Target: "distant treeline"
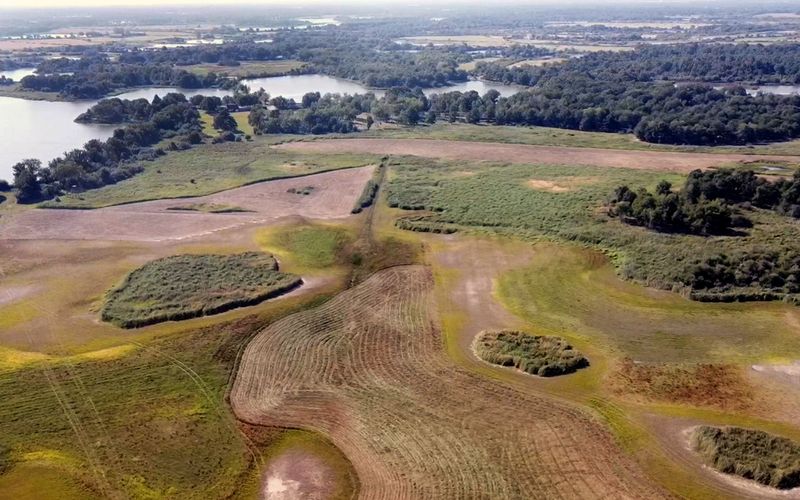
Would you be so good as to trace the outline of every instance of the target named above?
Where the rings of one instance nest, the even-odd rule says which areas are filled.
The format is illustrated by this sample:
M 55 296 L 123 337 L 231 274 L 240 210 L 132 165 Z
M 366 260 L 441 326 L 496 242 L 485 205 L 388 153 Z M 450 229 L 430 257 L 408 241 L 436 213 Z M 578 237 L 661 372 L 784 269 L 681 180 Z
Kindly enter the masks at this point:
M 641 140 L 657 143 L 702 145 L 739 144 L 793 139 L 800 136 L 800 99 L 796 96 L 748 96 L 741 86 L 719 91 L 706 84 L 691 84 L 677 87 L 662 80 L 753 81 L 800 82 L 800 45 L 763 46 L 759 45 L 681 45 L 677 46 L 643 46 L 635 51 L 622 53 L 604 52 L 573 59 L 563 64 L 541 67 L 510 67 L 496 63 L 479 63 L 475 71 L 484 78 L 510 83 L 536 86 L 500 102 L 492 109 L 485 103 L 480 104 L 486 110 L 470 111 L 476 117 L 480 113 L 483 119 L 501 124 L 534 125 L 602 132 L 633 132 Z
M 39 66 L 39 74 L 26 76 L 20 82 L 23 89 L 48 92 L 57 92 L 68 98 L 77 99 L 92 99 L 102 97 L 116 91 L 139 86 L 173 86 L 187 89 L 206 88 L 224 85 L 228 81 L 212 73 L 204 76 L 200 76 L 185 70 L 164 64 L 129 64 L 112 62 L 103 56 L 95 56 L 75 61 L 65 58 L 48 61 Z
M 495 81 L 525 85 L 534 85 L 565 73 L 580 73 L 592 79 L 638 82 L 679 81 L 718 83 L 787 84 L 800 84 L 800 44 L 743 44 L 700 44 L 642 45 L 633 51 L 591 53 L 578 58 L 574 58 L 563 64 L 549 67 L 517 66 L 510 67 L 502 63 L 490 62 L 479 63 L 476 72 L 485 78 Z
M 385 88 L 394 86 L 421 87 L 436 87 L 468 79 L 468 74 L 458 68 L 459 63 L 473 59 L 464 48 L 448 49 L 427 49 L 410 52 L 401 50 L 396 44 L 382 42 L 387 49 L 375 50 L 377 39 L 363 39 L 348 32 L 320 31 L 278 33 L 271 44 L 247 42 L 150 50 L 131 50 L 120 54 L 116 61 L 104 55 L 90 53 L 76 60 L 65 58 L 44 61 L 38 67 L 38 74 L 21 79 L 22 88 L 36 91 L 57 92 L 70 99 L 98 98 L 129 87 L 155 85 L 165 85 L 188 89 L 233 86 L 236 81 L 218 76 L 213 72 L 200 76 L 182 67 L 197 64 L 219 64 L 221 73 L 228 66 L 234 66 L 247 61 L 263 61 L 283 59 L 298 59 L 309 64 L 293 73 L 315 72 L 358 81 L 370 86 Z
M 142 171 L 141 161 L 154 159 L 165 152 L 152 146 L 166 139 L 173 138 L 169 148 L 182 150 L 202 141 L 201 127 L 198 110 L 181 94 L 169 94 L 161 99 L 157 98 L 136 112 L 147 119 L 114 131 L 113 136 L 106 141 L 92 140 L 86 143 L 83 148 L 70 151 L 63 156 L 53 160 L 45 167 L 36 159 L 25 160 L 13 166 L 14 186 L 17 190 L 17 197 L 20 202 L 27 203 L 53 198 L 64 192 L 97 188 L 126 179 Z M 128 100 L 135 103 L 138 110 L 142 103 Z

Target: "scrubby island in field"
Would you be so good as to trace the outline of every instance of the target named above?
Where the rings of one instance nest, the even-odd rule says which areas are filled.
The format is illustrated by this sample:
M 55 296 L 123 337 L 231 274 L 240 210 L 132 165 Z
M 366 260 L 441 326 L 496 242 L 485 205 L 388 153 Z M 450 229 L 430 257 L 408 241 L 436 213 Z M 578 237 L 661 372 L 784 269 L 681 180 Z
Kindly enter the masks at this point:
M 177 255 L 153 261 L 132 272 L 119 287 L 110 292 L 102 312 L 102 319 L 125 328 L 133 328 L 170 320 L 179 320 L 219 313 L 238 307 L 252 305 L 286 292 L 300 285 L 303 281 L 295 275 L 279 272 L 277 262 L 271 255 L 255 252 L 231 255 Z
M 703 426 L 696 429 L 693 435 L 693 446 L 714 468 L 724 473 L 731 474 L 756 481 L 764 485 L 784 490 L 800 487 L 800 444 L 789 439 L 773 435 L 762 431 L 733 427 L 720 428 Z
M 562 338 L 550 336 L 538 336 L 516 331 L 499 331 L 495 332 L 485 332 L 478 337 L 475 344 L 475 351 L 480 358 L 492 364 L 516 368 L 530 374 L 546 377 L 568 374 L 590 365 L 588 359 L 570 345 Z

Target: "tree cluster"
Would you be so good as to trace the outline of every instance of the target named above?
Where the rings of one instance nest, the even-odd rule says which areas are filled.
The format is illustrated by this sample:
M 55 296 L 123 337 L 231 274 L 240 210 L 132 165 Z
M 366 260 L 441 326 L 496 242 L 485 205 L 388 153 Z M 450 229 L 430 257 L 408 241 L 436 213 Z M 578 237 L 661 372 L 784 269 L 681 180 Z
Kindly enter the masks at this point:
M 376 101 L 373 94 L 349 96 L 349 95 L 327 94 L 321 97 L 319 93 L 307 93 L 302 100 L 302 104 L 297 104 L 291 101 L 273 99 L 270 106 L 257 106 L 251 110 L 248 120 L 258 134 L 280 133 L 301 134 L 349 133 L 355 131 L 354 121 L 358 115 L 364 112 L 369 112 Z
M 729 205 L 719 200 L 709 200 L 704 198 L 693 200 L 682 193 L 673 193 L 669 182 L 662 181 L 654 194 L 643 188 L 637 191 L 632 191 L 626 186 L 621 186 L 615 190 L 610 214 L 618 217 L 625 223 L 637 225 L 664 232 L 681 232 L 704 235 L 722 234 L 730 230 L 733 218 L 732 209 Z
M 690 173 L 682 189 L 676 193 L 668 182 L 661 181 L 653 194 L 643 188 L 633 192 L 628 186 L 619 186 L 612 196 L 610 213 L 624 222 L 666 232 L 681 232 L 704 235 L 729 233 L 733 227 L 750 227 L 750 221 L 738 213 L 739 208 L 756 207 L 779 212 L 796 218 L 800 217 L 800 171 L 796 171 L 791 179 L 782 179 L 772 182 L 758 176 L 753 172 L 727 169 L 705 171 L 697 170 Z
M 175 149 L 187 148 L 202 141 L 200 130 L 199 114 L 182 94 L 170 94 L 162 100 L 157 97 L 149 105 L 149 119 L 114 131 L 113 136 L 106 141 L 92 140 L 86 143 L 83 148 L 73 150 L 49 162 L 44 168 L 39 160 L 32 159 L 24 160 L 13 166 L 14 186 L 17 190 L 17 198 L 22 203 L 29 203 L 58 196 L 62 192 L 92 189 L 124 180 L 142 171 L 141 161 L 154 159 L 164 151 L 151 147 L 167 138 L 182 136 L 178 141 L 172 141 L 170 148 Z M 164 100 L 170 103 L 162 106 Z

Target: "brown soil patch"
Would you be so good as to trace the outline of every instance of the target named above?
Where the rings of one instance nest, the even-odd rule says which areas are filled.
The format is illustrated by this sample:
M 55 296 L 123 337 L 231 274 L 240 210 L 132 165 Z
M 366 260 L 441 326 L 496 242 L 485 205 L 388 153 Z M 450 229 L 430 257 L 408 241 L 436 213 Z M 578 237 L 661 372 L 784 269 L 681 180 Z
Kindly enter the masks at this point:
M 304 428 L 325 435 L 351 460 L 359 478 L 361 498 L 658 498 L 664 496 L 620 450 L 609 433 L 594 419 L 572 406 L 511 388 L 454 366 L 442 350 L 442 338 L 435 320 L 431 273 L 423 266 L 405 266 L 383 270 L 316 309 L 298 313 L 273 323 L 253 339 L 245 351 L 229 398 L 235 414 L 244 421 L 263 425 Z
M 335 488 L 334 474 L 330 467 L 320 458 L 308 452 L 297 449 L 290 449 L 271 460 L 264 474 L 261 498 L 268 500 L 325 500 L 330 498 Z
M 178 200 L 169 199 L 123 205 L 93 210 L 61 210 L 45 209 L 27 210 L 6 219 L 0 225 L 0 240 L 31 239 L 154 241 L 183 240 L 251 224 L 267 223 L 281 218 L 296 215 L 313 219 L 333 219 L 347 217 L 374 168 L 368 167 L 347 169 L 290 179 L 283 179 L 255 184 L 206 196 Z M 178 210 L 174 208 L 198 206 L 198 204 L 240 207 L 248 212 L 223 213 L 219 214 Z M 309 195 L 299 196 L 288 191 L 293 188 L 300 189 L 310 185 L 316 186 Z
M 753 389 L 743 374 L 741 369 L 734 365 L 717 364 L 675 365 L 656 363 L 637 363 L 630 359 L 624 359 L 611 376 L 611 388 L 617 395 L 650 401 L 674 403 L 711 407 L 727 410 L 747 410 L 753 406 Z
M 286 143 L 275 147 L 295 151 L 325 153 L 362 153 L 389 155 L 408 155 L 455 160 L 485 161 L 513 163 L 573 165 L 583 165 L 607 167 L 619 167 L 650 170 L 682 172 L 687 173 L 693 170 L 720 166 L 739 162 L 766 161 L 777 162 L 796 161 L 795 157 L 758 155 L 689 153 L 544 146 L 458 141 L 415 139 L 331 139 Z

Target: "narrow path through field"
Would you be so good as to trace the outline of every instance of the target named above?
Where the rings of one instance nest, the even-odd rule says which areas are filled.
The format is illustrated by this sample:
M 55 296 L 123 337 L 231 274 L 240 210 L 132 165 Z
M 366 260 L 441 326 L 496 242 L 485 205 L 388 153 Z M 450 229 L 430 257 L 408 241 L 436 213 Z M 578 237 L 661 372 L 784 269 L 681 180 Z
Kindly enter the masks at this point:
M 451 160 L 486 161 L 512 163 L 602 166 L 680 172 L 686 173 L 693 170 L 739 163 L 763 161 L 797 163 L 797 157 L 785 156 L 667 152 L 527 145 L 476 142 L 420 139 L 328 139 L 285 143 L 275 147 L 292 151 L 323 153 L 364 153 L 389 155 L 410 155 Z
M 238 417 L 253 424 L 303 428 L 325 434 L 353 463 L 361 484 L 361 498 L 394 499 L 412 498 L 659 498 L 665 496 L 618 447 L 601 423 L 572 406 L 513 389 L 457 367 L 443 352 L 433 293 L 433 279 L 428 267 L 404 266 L 381 271 L 318 308 L 284 318 L 259 333 L 245 349 L 229 401 Z

